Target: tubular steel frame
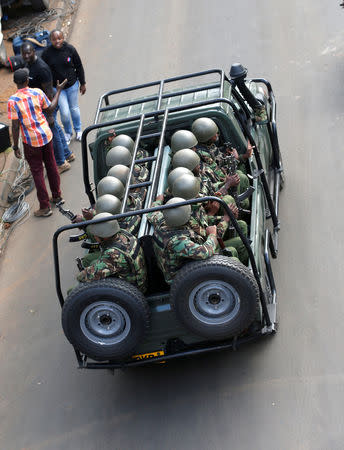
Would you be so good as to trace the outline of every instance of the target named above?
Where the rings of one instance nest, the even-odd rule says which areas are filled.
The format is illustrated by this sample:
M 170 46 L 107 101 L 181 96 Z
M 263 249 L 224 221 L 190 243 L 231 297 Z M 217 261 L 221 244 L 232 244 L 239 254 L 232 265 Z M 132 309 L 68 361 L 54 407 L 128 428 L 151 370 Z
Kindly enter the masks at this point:
M 98 103 L 94 124 L 83 130 L 81 144 L 82 148 L 83 178 L 86 194 L 93 205 L 95 200 L 90 184 L 87 145 L 87 136 L 92 131 L 106 127 L 133 122 L 138 122 L 138 128 L 136 136 L 132 162 L 128 179 L 131 179 L 135 164 L 150 161 L 155 161 L 153 175 L 149 181 L 130 185 L 126 185 L 121 213 L 108 218 L 86 221 L 82 223 L 83 227 L 93 224 L 135 215 L 141 215 L 155 211 L 160 211 L 178 206 L 213 201 L 219 202 L 225 210 L 247 250 L 253 274 L 259 287 L 261 305 L 265 324 L 269 334 L 274 332 L 272 328 L 265 297 L 260 280 L 259 274 L 249 240 L 243 235 L 233 214 L 225 202 L 217 197 L 210 196 L 201 198 L 188 200 L 177 204 L 144 208 L 140 210 L 125 212 L 128 197 L 130 188 L 148 186 L 150 189 L 145 204 L 149 205 L 156 194 L 158 184 L 163 153 L 165 133 L 169 114 L 197 108 L 218 103 L 224 103 L 229 105 L 240 124 L 246 138 L 251 141 L 266 200 L 268 204 L 274 227 L 275 244 L 271 241 L 273 237 L 269 237 L 273 257 L 277 257 L 277 234 L 279 230 L 278 209 L 278 202 L 279 190 L 275 188 L 274 193 L 274 199 L 272 199 L 257 145 L 250 132 L 247 121 L 250 117 L 250 112 L 241 94 L 234 88 L 232 94 L 246 115 L 246 122 L 232 101 L 224 97 L 224 81 L 234 84 L 226 76 L 223 70 L 214 69 L 206 71 L 194 73 L 108 92 L 101 96 Z M 271 119 L 267 125 L 274 156 L 274 166 L 277 176 L 276 183 L 279 188 L 280 176 L 282 171 L 276 124 L 276 103 L 270 83 L 262 78 L 246 80 L 263 83 L 267 86 L 271 103 Z M 156 110 L 121 119 L 98 123 L 99 116 L 102 112 L 155 100 L 157 103 Z M 162 100 L 180 95 L 192 93 L 215 88 L 221 89 L 219 97 L 209 100 L 205 100 L 181 106 L 161 108 Z M 227 348 L 235 348 L 236 344 L 257 339 L 264 335 L 259 332 L 252 336 L 239 338 L 203 348 L 184 351 L 169 355 L 154 358 L 154 362 L 164 361 L 173 358 L 198 354 L 208 351 L 215 351 Z M 168 93 L 164 93 L 164 88 L 166 84 L 181 80 L 203 76 L 217 73 L 220 77 L 220 82 Z M 62 232 L 80 227 L 80 223 L 66 225 L 58 229 L 53 235 L 53 247 L 56 290 L 61 307 L 63 307 L 64 299 L 61 288 L 58 245 L 58 237 Z M 158 85 L 159 89 L 158 95 L 144 99 L 140 99 L 113 105 L 109 105 L 109 97 L 126 92 L 147 88 Z M 153 360 L 145 360 L 122 363 L 87 363 L 87 357 L 82 355 L 78 350 L 74 349 L 79 363 L 79 367 L 96 369 L 103 368 L 117 368 L 142 365 Z M 140 139 L 146 139 L 152 136 L 160 136 L 157 155 L 152 157 L 136 159 Z M 156 119 L 162 117 L 161 132 L 143 134 L 144 120 L 152 117 Z M 106 106 L 102 106 L 104 101 Z

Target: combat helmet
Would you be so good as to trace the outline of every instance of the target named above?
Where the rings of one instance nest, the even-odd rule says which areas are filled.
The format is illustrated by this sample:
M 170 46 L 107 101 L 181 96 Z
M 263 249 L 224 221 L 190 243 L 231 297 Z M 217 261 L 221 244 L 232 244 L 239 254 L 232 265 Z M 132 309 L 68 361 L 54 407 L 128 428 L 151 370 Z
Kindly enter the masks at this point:
M 106 163 L 108 167 L 111 167 L 120 164 L 127 166 L 130 166 L 132 160 L 132 156 L 130 152 L 126 147 L 122 146 L 115 146 L 109 150 L 106 156 Z
M 129 175 L 130 171 L 129 167 L 126 166 L 122 164 L 118 164 L 110 168 L 107 174 L 108 176 L 112 176 L 119 179 L 123 184 L 124 185 L 126 185 Z
M 191 171 L 197 167 L 200 163 L 200 158 L 195 151 L 192 150 L 187 148 L 184 148 L 175 153 L 172 160 L 172 164 L 174 168 L 181 167 L 185 167 Z
M 97 199 L 95 205 L 96 214 L 107 212 L 111 214 L 112 215 L 118 214 L 120 212 L 121 208 L 121 202 L 116 196 L 109 194 L 104 194 Z
M 116 234 L 120 229 L 120 227 L 117 220 L 113 219 L 113 220 L 101 223 L 96 224 L 92 224 L 87 227 L 87 231 L 98 237 L 105 238 L 110 237 Z M 96 215 L 95 215 L 93 219 L 99 219 L 112 216 L 113 215 L 107 212 L 103 212 Z
M 171 149 L 173 153 L 175 153 L 179 150 L 187 148 L 191 148 L 197 145 L 197 140 L 194 134 L 191 132 L 187 130 L 178 130 L 172 135 L 171 142 Z
M 172 195 L 175 197 L 181 197 L 187 200 L 192 198 L 196 198 L 198 196 L 200 189 L 200 182 L 193 174 L 189 175 L 190 174 L 185 174 L 177 178 L 173 184 L 172 191 Z
M 178 227 L 186 224 L 189 220 L 191 216 L 191 205 L 184 205 L 177 207 L 163 210 L 163 213 L 166 225 L 170 227 Z M 185 199 L 177 197 L 171 199 L 165 204 L 172 204 L 179 203 L 185 201 Z
M 218 131 L 218 128 L 215 122 L 211 119 L 207 117 L 203 117 L 195 120 L 192 125 L 192 131 L 200 143 L 205 143 L 210 140 L 213 136 L 215 136 Z
M 178 167 L 174 169 L 169 173 L 167 181 L 169 189 L 171 190 L 173 186 L 174 181 L 181 176 L 181 175 L 186 174 L 192 175 L 192 172 L 188 169 L 185 167 Z
M 120 134 L 113 139 L 111 147 L 120 146 L 126 147 L 130 152 L 132 154 L 134 150 L 135 141 L 129 136 L 125 134 Z
M 123 197 L 124 193 L 124 186 L 121 181 L 117 178 L 110 176 L 106 176 L 100 180 L 97 186 L 97 190 L 98 196 L 101 196 L 105 194 L 110 194 L 115 196 L 119 198 L 120 199 Z

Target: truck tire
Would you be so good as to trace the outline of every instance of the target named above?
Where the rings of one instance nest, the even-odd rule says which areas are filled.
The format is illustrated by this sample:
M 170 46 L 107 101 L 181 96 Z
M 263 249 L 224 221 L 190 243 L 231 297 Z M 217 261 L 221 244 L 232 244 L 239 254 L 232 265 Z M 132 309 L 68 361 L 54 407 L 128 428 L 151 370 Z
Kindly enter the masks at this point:
M 220 255 L 216 255 L 207 260 L 188 263 L 177 273 L 171 288 L 171 302 L 180 321 L 192 332 L 210 340 L 220 340 L 236 336 L 248 328 L 255 318 L 257 303 L 259 299 L 259 290 L 255 279 L 250 270 L 236 259 Z
M 95 360 L 122 360 L 132 355 L 136 347 L 143 339 L 150 325 L 150 319 L 149 308 L 144 296 L 136 287 L 123 280 L 112 278 L 81 284 L 69 294 L 63 306 L 62 313 L 62 324 L 65 335 L 71 344 L 78 350 Z

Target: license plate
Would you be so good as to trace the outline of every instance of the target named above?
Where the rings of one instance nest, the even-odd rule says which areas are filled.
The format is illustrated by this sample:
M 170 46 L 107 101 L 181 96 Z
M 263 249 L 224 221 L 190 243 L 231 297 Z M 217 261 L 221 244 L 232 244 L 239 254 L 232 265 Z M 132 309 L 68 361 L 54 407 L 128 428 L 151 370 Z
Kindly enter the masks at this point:
M 133 355 L 132 358 L 136 360 L 140 360 L 151 359 L 157 357 L 163 356 L 165 354 L 163 350 L 159 350 L 161 351 L 157 351 L 143 354 Z

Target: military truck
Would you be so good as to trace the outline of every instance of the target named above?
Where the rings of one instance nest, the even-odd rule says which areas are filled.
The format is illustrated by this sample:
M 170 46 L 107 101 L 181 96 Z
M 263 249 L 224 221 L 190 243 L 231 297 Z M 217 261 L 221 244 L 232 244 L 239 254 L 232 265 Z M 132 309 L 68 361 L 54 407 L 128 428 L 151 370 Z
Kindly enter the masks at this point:
M 62 292 L 58 238 L 61 234 L 74 232 L 80 224 L 65 225 L 55 232 L 53 242 L 57 296 L 62 308 L 62 324 L 65 335 L 74 348 L 80 369 L 113 369 L 152 363 L 225 349 L 237 349 L 240 345 L 275 333 L 277 320 L 276 305 L 277 294 L 271 261 L 278 256 L 279 208 L 279 195 L 284 183 L 283 167 L 276 126 L 276 100 L 270 83 L 262 78 L 247 78 L 247 69 L 238 63 L 232 65 L 228 75 L 221 68 L 192 73 L 107 92 L 99 98 L 94 123 L 84 130 L 82 136 L 83 181 L 89 204 L 94 205 L 98 194 L 95 187 L 106 176 L 109 169 L 106 159 L 114 134 L 130 136 L 134 142 L 129 180 L 136 166 L 147 168 L 149 174 L 146 181 L 132 184 L 128 181 L 125 187 L 121 211 L 109 218 L 141 217 L 136 234 L 145 254 L 148 273 L 148 291 L 144 294 L 126 281 L 110 277 L 102 280 L 80 284 L 65 297 Z M 147 219 L 147 213 L 168 208 L 172 205 L 151 206 L 154 199 L 166 190 L 168 174 L 171 169 L 171 137 L 175 131 L 182 129 L 190 130 L 194 119 L 207 116 L 215 121 L 219 130 L 220 144 L 229 140 L 241 155 L 246 152 L 248 141 L 253 145 L 253 154 L 245 163 L 250 185 L 245 197 L 249 199 L 249 208 L 246 214 L 249 232 L 246 238 L 232 212 L 221 198 L 213 196 L 189 199 L 173 206 L 201 204 L 210 200 L 219 202 L 230 218 L 232 226 L 246 247 L 248 254 L 248 264 L 244 265 L 233 258 L 220 253 L 204 261 L 189 261 L 180 269 L 171 286 L 165 283 L 154 254 L 152 243 L 153 228 Z M 126 208 L 128 196 L 133 189 L 146 189 L 145 199 L 140 209 L 134 210 Z M 84 227 L 109 220 L 105 218 L 83 222 Z

